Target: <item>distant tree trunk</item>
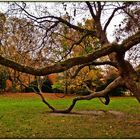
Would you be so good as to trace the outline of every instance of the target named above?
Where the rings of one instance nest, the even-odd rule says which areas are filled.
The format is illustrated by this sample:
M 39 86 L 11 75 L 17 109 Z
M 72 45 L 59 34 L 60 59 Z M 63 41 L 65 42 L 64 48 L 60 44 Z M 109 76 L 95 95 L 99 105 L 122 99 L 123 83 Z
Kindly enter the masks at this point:
M 68 86 L 67 77 L 68 79 L 67 71 L 64 72 L 65 81 L 64 90 L 64 94 L 67 94 L 68 92 Z

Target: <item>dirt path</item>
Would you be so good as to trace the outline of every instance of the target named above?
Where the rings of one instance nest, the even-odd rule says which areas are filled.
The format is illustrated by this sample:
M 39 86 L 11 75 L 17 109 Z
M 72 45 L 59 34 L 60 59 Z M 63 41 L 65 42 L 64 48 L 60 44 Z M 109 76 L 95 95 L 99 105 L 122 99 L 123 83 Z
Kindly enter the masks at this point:
M 118 118 L 124 117 L 126 114 L 120 111 L 116 111 L 110 110 L 111 111 L 97 110 L 99 111 L 95 110 L 91 110 L 93 111 L 80 111 L 68 113 L 48 113 L 49 115 L 60 116 L 81 116 L 86 115 L 99 116 L 108 115 L 106 114 L 112 115 Z

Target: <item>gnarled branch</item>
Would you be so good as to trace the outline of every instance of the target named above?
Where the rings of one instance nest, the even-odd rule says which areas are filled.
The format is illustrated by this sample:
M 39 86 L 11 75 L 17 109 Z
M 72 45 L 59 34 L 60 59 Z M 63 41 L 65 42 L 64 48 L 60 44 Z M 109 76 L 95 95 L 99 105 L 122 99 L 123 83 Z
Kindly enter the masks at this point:
M 50 105 L 48 106 L 48 102 L 46 101 L 43 100 L 45 100 L 41 93 L 38 94 L 41 96 L 41 97 L 44 103 L 52 110 L 52 112 L 57 113 L 67 113 L 71 112 L 77 101 L 84 100 L 90 100 L 94 98 L 104 97 L 108 95 L 108 91 L 109 92 L 115 88 L 119 86 L 123 86 L 124 84 L 123 79 L 120 77 L 117 78 L 111 83 L 103 90 L 98 92 L 95 92 L 90 90 L 91 94 L 89 95 L 83 96 L 79 96 L 73 99 L 72 103 L 67 109 L 61 110 L 54 109 L 51 105 L 51 108 Z
M 92 61 L 96 60 L 96 59 L 109 54 L 113 52 L 125 52 L 132 47 L 140 42 L 140 31 L 137 32 L 137 33 L 129 37 L 123 41 L 120 45 L 116 43 L 114 43 L 106 45 L 100 49 L 97 50 L 92 53 L 87 55 L 88 56 L 82 56 L 68 59 L 59 63 L 49 66 L 47 66 L 43 68 L 37 69 L 27 66 L 22 65 L 18 63 L 6 58 L 1 55 L 0 56 L 0 64 L 14 69 L 18 71 L 34 75 L 42 76 L 47 75 L 53 73 L 58 73 L 66 70 L 74 66 L 87 63 Z
M 59 63 L 49 66 L 47 66 L 43 68 L 36 69 L 32 67 L 28 66 L 25 66 L 20 64 L 16 62 L 6 58 L 1 55 L 0 56 L 0 64 L 14 69 L 18 71 L 34 75 L 38 76 L 42 76 L 47 75 L 53 73 L 57 73 L 62 72 L 74 66 L 87 63 L 101 57 L 111 53 L 115 51 L 118 45 L 116 44 L 109 44 L 102 48 L 93 52 L 94 53 L 89 54 L 86 56 L 82 56 L 68 59 Z
M 140 43 L 140 29 L 138 32 L 124 40 L 121 44 L 120 47 L 121 47 L 120 50 L 121 49 L 125 52 L 135 45 L 138 45 L 136 44 Z M 118 49 L 118 50 L 119 50 L 120 49 Z

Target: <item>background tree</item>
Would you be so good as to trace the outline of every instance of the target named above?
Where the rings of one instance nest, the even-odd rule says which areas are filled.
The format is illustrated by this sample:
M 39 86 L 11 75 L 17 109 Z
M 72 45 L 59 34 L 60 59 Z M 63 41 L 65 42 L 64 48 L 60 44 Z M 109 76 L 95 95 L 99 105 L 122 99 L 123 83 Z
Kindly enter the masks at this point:
M 40 45 L 37 49 L 35 45 L 35 44 L 39 43 L 37 39 L 37 34 L 40 34 L 40 31 L 37 31 L 34 26 L 32 22 L 30 22 L 26 19 L 20 19 L 16 17 L 6 17 L 6 15 L 2 14 L 1 15 L 1 22 L 3 29 L 1 33 L 1 44 L 0 53 L 5 56 L 9 59 L 13 59 L 16 62 L 26 65 L 33 65 L 36 67 L 38 67 L 38 62 L 42 63 L 43 64 L 45 59 L 44 58 L 41 51 L 40 50 Z M 24 74 L 10 68 L 4 68 L 6 73 L 7 73 L 7 77 L 11 82 L 12 83 L 11 90 L 13 92 L 19 91 L 23 91 L 24 88 L 22 83 L 26 84 L 27 85 L 32 81 L 34 81 L 34 76 L 28 75 L 29 74 Z M 39 49 L 39 52 L 36 50 Z
M 57 41 L 61 44 L 64 55 L 63 54 L 62 59 L 66 59 L 68 57 L 73 57 L 82 56 L 92 52 L 93 50 L 98 48 L 100 44 L 98 42 L 98 38 L 86 37 L 83 39 L 82 40 L 83 34 L 72 30 L 65 26 L 65 27 L 60 28 L 60 32 L 62 32 L 63 29 L 64 35 L 65 36 L 61 36 Z M 64 92 L 66 91 L 70 93 L 80 93 L 79 90 L 83 90 L 81 93 L 87 92 L 85 94 L 88 92 L 82 89 L 84 89 L 84 87 L 83 83 L 88 80 L 94 81 L 96 78 L 96 83 L 98 78 L 100 79 L 99 74 L 97 74 L 97 71 L 100 71 L 99 68 L 93 68 L 92 70 L 91 66 L 87 66 L 81 67 L 77 66 L 77 67 L 72 68 L 63 73 L 61 73 L 57 80 L 56 86 L 57 85 L 61 85 L 57 87 L 62 90 L 63 89 L 65 89 Z M 84 18 L 85 25 L 78 25 L 84 28 L 90 29 L 94 28 L 92 26 L 93 23 L 94 25 L 94 21 L 90 20 L 91 19 L 85 20 Z M 82 39 L 78 42 L 75 41 L 79 39 L 81 38 Z M 73 36 L 75 36 L 74 40 L 73 37 Z M 78 74 L 73 74 L 73 73 L 77 73 Z M 100 75 L 101 77 L 101 74 Z

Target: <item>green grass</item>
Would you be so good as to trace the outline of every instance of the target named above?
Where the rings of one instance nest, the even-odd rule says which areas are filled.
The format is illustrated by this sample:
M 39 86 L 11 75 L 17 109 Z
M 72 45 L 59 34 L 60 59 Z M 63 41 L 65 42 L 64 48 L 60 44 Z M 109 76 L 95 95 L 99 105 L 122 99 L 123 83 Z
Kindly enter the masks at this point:
M 41 102 L 39 98 L 36 97 L 24 98 L 17 97 L 17 98 L 6 97 L 0 96 L 0 138 L 140 138 L 140 132 L 139 134 L 140 126 L 140 105 L 135 98 L 130 97 L 112 98 L 110 103 L 107 107 L 103 105 L 96 99 L 88 101 L 81 101 L 77 103 L 73 111 L 90 110 L 114 110 L 124 112 L 125 114 L 123 117 L 115 116 L 111 114 L 107 113 L 101 116 L 89 115 L 76 116 L 54 115 L 48 113 L 49 109 Z M 71 103 L 71 99 L 65 99 L 53 100 L 49 99 L 49 103 L 53 104 L 56 108 L 65 108 Z

